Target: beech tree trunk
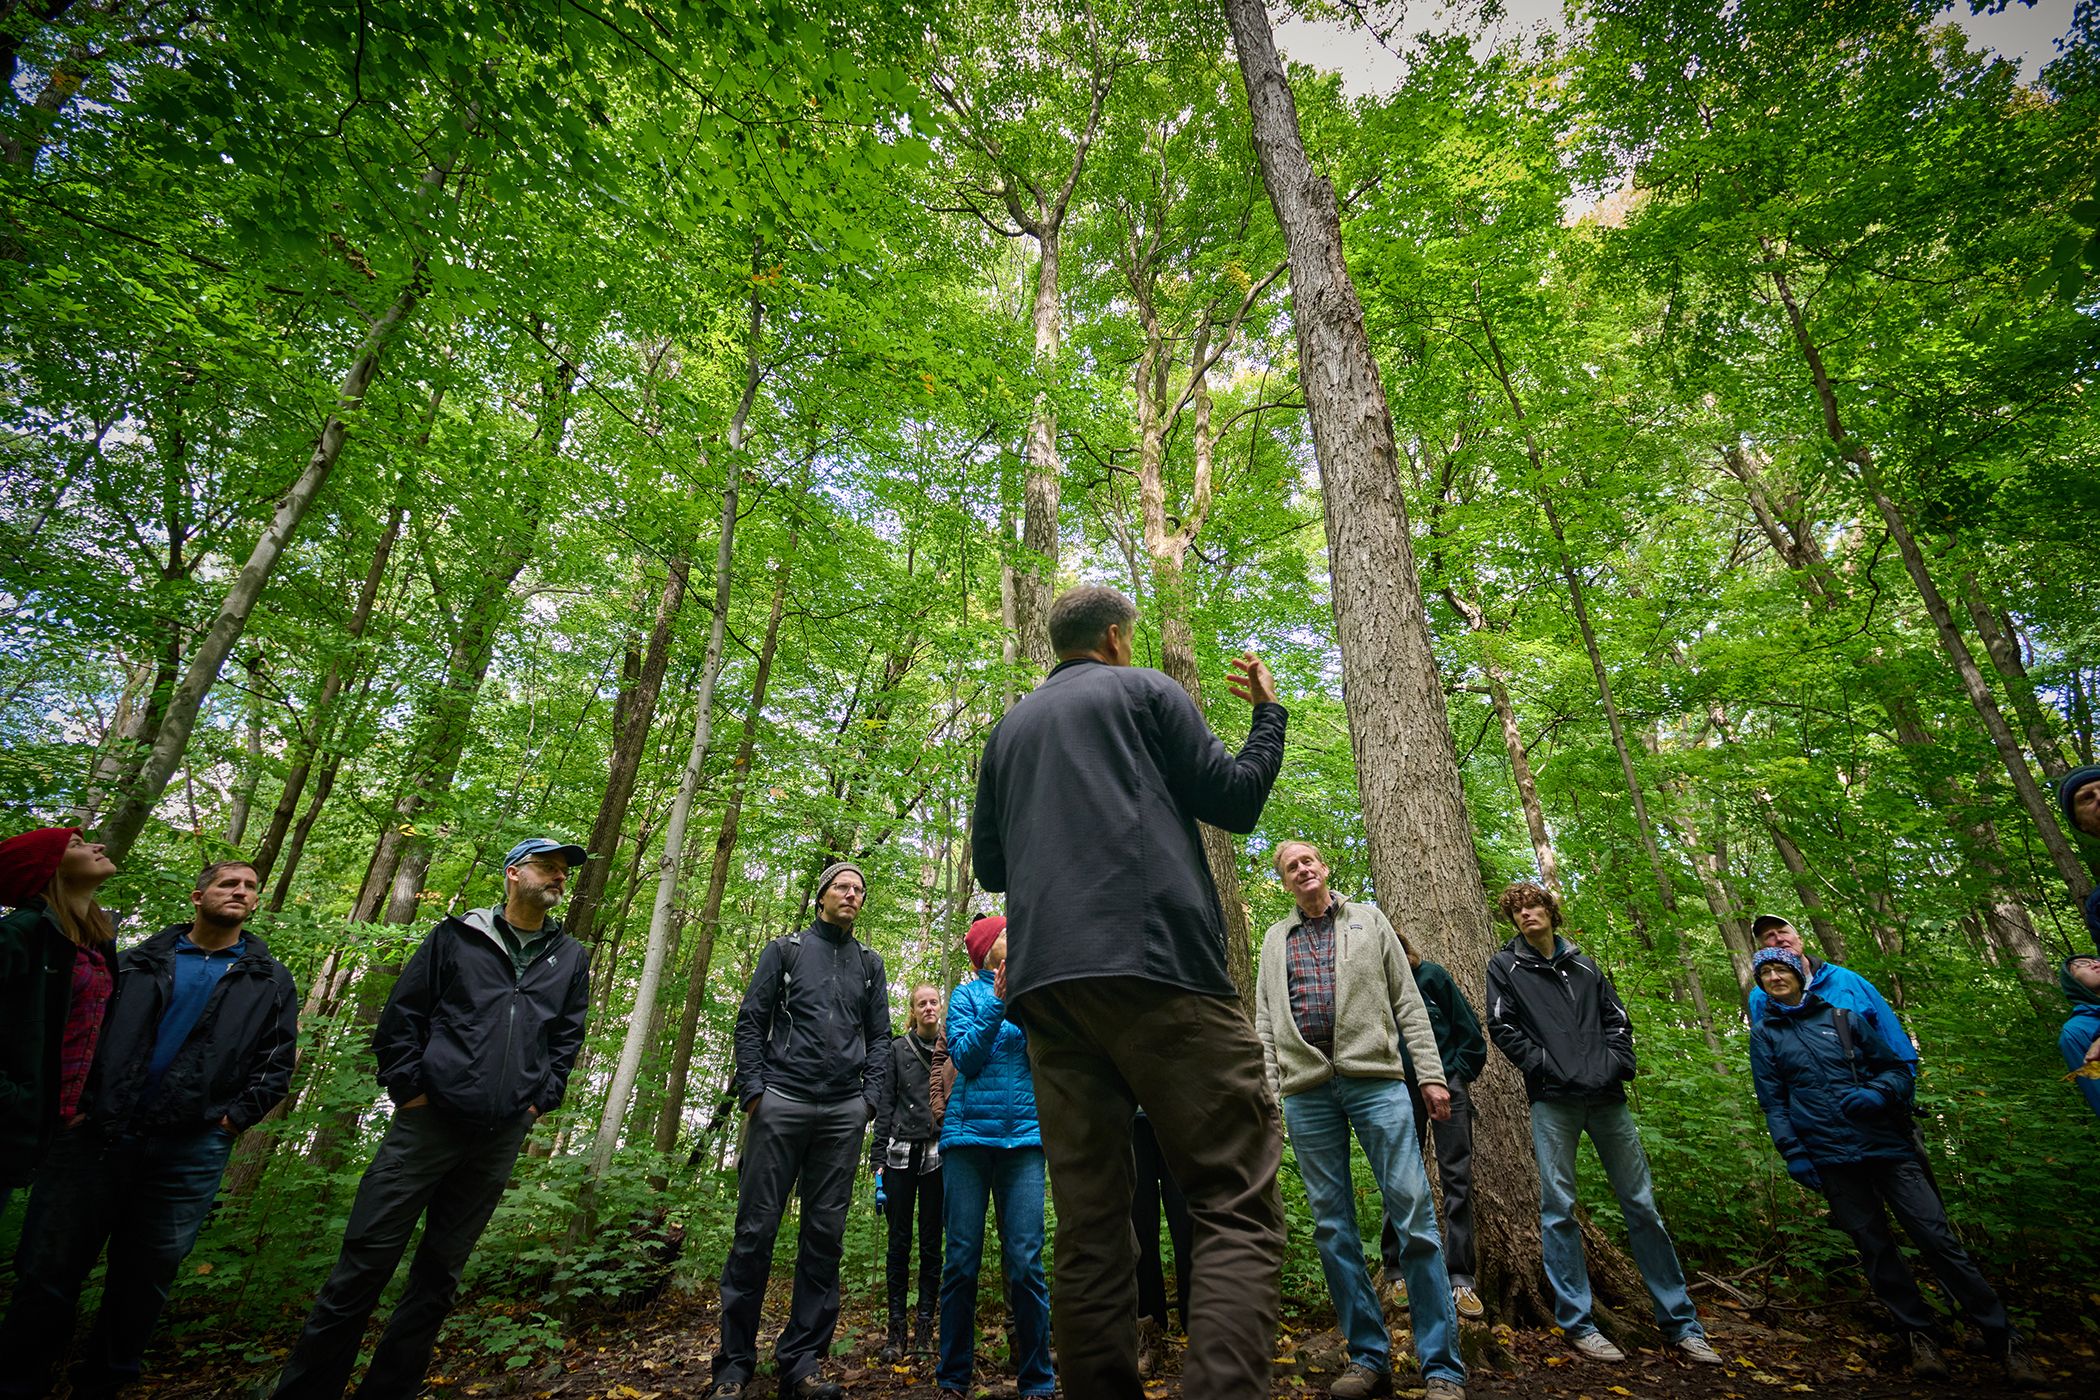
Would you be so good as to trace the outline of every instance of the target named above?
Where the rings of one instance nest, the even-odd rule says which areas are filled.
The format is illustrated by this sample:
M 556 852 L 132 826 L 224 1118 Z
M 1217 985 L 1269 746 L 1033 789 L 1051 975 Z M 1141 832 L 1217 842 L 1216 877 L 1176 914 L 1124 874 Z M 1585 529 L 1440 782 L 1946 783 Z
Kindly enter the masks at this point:
M 1347 710 L 1371 862 L 1381 901 L 1435 960 L 1452 969 L 1479 969 L 1502 943 L 1489 919 L 1414 560 L 1392 425 L 1357 295 L 1343 259 L 1336 194 L 1306 158 L 1294 103 L 1261 0 L 1223 0 L 1245 86 L 1265 184 L 1287 241 L 1298 360 L 1321 478 L 1335 617 Z M 1481 1291 L 1505 1320 L 1552 1316 L 1539 1251 L 1539 1192 L 1521 1078 L 1497 1052 L 1472 1091 L 1477 1107 L 1475 1193 Z
M 799 504 L 790 526 L 788 545 L 777 566 L 775 588 L 765 634 L 754 673 L 752 693 L 745 712 L 738 751 L 732 766 L 731 788 L 714 846 L 710 875 L 694 946 L 688 962 L 686 989 L 666 1077 L 666 1093 L 654 1127 L 655 1150 L 667 1154 L 675 1148 L 682 1117 L 700 1013 L 705 1003 L 708 974 L 718 934 L 731 859 L 739 837 L 741 811 L 755 756 L 755 744 L 775 655 L 792 560 L 798 551 L 801 522 Z

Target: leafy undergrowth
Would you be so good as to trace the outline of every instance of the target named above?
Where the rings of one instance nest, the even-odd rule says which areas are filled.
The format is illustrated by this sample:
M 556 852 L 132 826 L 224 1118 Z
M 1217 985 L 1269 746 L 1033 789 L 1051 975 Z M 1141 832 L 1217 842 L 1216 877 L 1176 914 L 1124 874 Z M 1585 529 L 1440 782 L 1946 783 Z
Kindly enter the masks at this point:
M 1916 1383 L 1865 1305 L 1806 1312 L 1701 1309 L 1707 1328 L 1729 1365 L 1693 1366 L 1670 1354 L 1636 1350 L 1624 1364 L 1606 1366 L 1577 1358 L 1552 1331 L 1493 1329 L 1514 1369 L 1504 1372 L 1474 1371 L 1468 1394 L 1582 1400 L 1789 1400 L 1800 1393 L 1868 1397 L 2012 1395 L 1997 1366 L 1972 1350 L 1946 1349 L 1953 1377 L 1942 1386 Z M 642 1312 L 592 1323 L 559 1342 L 538 1332 L 523 1343 L 528 1364 L 516 1365 L 505 1326 L 463 1313 L 440 1346 L 425 1395 L 434 1400 L 513 1396 L 521 1400 L 692 1400 L 706 1393 L 717 1326 L 713 1297 L 669 1294 Z M 2066 1289 L 2022 1297 L 2021 1315 L 2034 1318 L 2030 1347 L 2049 1384 L 2040 1394 L 2064 1400 L 2100 1394 L 2100 1295 Z M 852 1397 L 934 1400 L 933 1357 L 914 1353 L 896 1366 L 876 1361 L 885 1321 L 876 1306 L 849 1299 L 827 1374 Z M 149 1356 L 146 1383 L 131 1395 L 163 1400 L 267 1396 L 283 1351 L 276 1347 L 227 1353 L 224 1360 L 199 1365 L 198 1357 Z M 1272 1394 L 1282 1397 L 1323 1395 L 1342 1359 L 1330 1309 L 1294 1314 L 1287 1305 Z M 981 1329 L 976 1396 L 1005 1397 L 1017 1394 L 1003 1334 L 995 1323 Z M 761 1358 L 767 1358 L 787 1308 L 786 1280 L 774 1281 L 761 1334 Z M 1163 1376 L 1146 1387 L 1148 1397 L 1183 1397 L 1178 1351 Z M 1396 1375 L 1397 1395 L 1421 1397 L 1420 1381 L 1404 1363 Z M 764 1363 L 751 1400 L 771 1400 L 775 1384 Z M 1396 1355 L 1406 1356 L 1409 1339 L 1404 1327 L 1395 1333 Z

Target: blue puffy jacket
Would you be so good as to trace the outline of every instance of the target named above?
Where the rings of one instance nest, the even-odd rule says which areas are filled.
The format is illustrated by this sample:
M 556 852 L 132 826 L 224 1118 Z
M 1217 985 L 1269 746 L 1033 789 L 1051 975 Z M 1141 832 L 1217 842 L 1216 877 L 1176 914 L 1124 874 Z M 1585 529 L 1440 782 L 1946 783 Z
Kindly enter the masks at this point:
M 941 1135 L 941 1149 L 964 1146 L 1003 1148 L 1040 1147 L 1041 1139 L 1024 1029 L 1006 1019 L 1006 1005 L 993 991 L 995 972 L 985 969 L 973 980 L 958 985 L 948 1003 L 946 1027 L 950 1057 L 958 1072 L 948 1100 Z
M 1920 1058 L 1895 1011 L 1867 978 L 1840 965 L 1810 956 L 1806 959 L 1810 970 L 1809 994 L 1832 1006 L 1846 1008 L 1855 1024 L 1865 1023 L 1899 1059 L 1909 1063 L 1914 1073 Z M 1763 988 L 1753 986 L 1748 997 L 1747 1012 L 1753 1029 L 1762 1022 L 1772 1002 Z
M 1832 1007 L 1812 992 L 1795 1009 L 1771 1001 L 1763 1022 L 1751 1031 L 1751 1061 L 1757 1096 L 1775 1146 L 1790 1164 L 1804 1158 L 1819 1164 L 1907 1158 L 1914 1156 L 1909 1120 L 1913 1081 L 1908 1065 L 1858 1016 L 1848 1016 L 1856 1061 L 1849 1063 L 1840 1044 Z M 1839 1104 L 1856 1086 L 1877 1090 L 1885 1097 L 1886 1107 L 1862 1120 L 1846 1116 Z

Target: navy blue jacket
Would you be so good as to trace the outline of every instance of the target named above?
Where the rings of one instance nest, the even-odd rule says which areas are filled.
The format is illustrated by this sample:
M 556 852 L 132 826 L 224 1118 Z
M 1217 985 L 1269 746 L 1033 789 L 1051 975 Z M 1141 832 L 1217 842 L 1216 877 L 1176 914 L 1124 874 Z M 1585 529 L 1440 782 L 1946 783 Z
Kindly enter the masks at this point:
M 950 999 L 947 1016 L 948 1049 L 959 1073 L 949 1096 L 941 1136 L 942 1150 L 962 1146 L 1003 1148 L 1040 1147 L 1041 1139 L 1024 1029 L 1005 1018 L 1006 1006 L 994 992 L 995 973 L 987 968 L 956 988 Z
M 1842 1051 L 1831 1005 L 1810 992 L 1796 1009 L 1772 1001 L 1762 1022 L 1751 1031 L 1751 1061 L 1757 1097 L 1776 1148 L 1790 1163 L 1803 1158 L 1819 1164 L 1913 1157 L 1909 1118 L 1913 1082 L 1908 1064 L 1855 1015 L 1848 1020 L 1857 1061 L 1849 1063 Z M 1881 1091 L 1890 1107 L 1862 1122 L 1846 1116 L 1838 1106 L 1846 1094 L 1860 1085 Z

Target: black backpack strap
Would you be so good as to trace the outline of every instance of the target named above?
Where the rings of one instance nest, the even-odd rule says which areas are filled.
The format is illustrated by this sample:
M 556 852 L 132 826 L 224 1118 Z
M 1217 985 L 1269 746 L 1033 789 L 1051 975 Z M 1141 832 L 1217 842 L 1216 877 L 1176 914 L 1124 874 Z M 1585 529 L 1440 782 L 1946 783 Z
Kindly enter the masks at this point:
M 769 1008 L 765 1043 L 770 1047 L 772 1043 L 774 1026 L 784 1007 L 799 959 L 802 936 L 799 930 L 774 938 L 773 943 L 782 949 L 781 955 L 783 966 L 772 1004 Z
M 1856 1086 L 1861 1083 L 1858 1053 L 1848 1013 L 1843 1007 L 1832 1007 L 1833 1026 L 1849 1071 Z

